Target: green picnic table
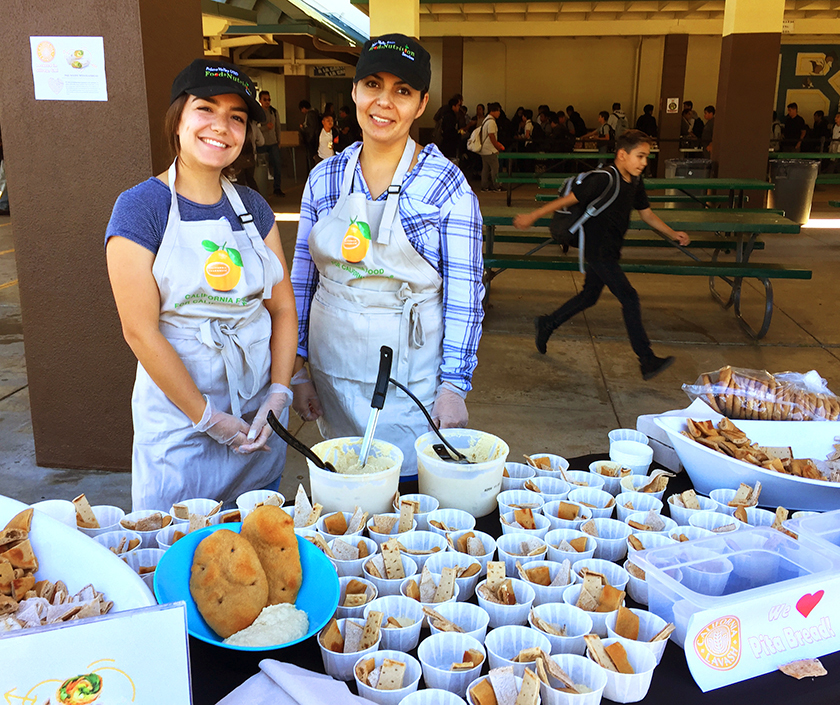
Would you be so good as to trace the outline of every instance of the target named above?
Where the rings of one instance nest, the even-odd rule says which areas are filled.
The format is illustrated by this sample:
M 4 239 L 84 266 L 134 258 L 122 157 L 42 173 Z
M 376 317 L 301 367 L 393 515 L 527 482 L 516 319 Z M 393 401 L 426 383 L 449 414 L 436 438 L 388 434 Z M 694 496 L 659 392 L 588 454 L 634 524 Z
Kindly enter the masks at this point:
M 771 160 L 776 159 L 797 159 L 808 160 L 831 159 L 835 159 L 840 158 L 840 153 L 818 152 L 817 153 L 811 152 L 773 152 L 768 155 Z
M 541 175 L 536 173 L 520 174 L 513 174 L 513 168 L 514 162 L 535 161 L 552 161 L 557 163 L 547 168 L 549 174 L 553 168 L 571 160 L 584 162 L 583 166 L 591 166 L 585 162 L 612 162 L 615 157 L 615 153 L 601 153 L 596 150 L 581 150 L 572 152 L 502 152 L 498 154 L 499 160 L 507 162 L 506 174 L 498 182 L 506 185 L 506 203 L 510 207 L 512 191 L 516 185 L 537 183 Z M 576 174 L 552 174 L 553 178 L 564 179 Z
M 750 264 L 749 259 L 754 250 L 764 248 L 758 240 L 760 234 L 798 234 L 801 228 L 798 224 L 776 213 L 764 211 L 715 209 L 711 210 L 679 210 L 657 211 L 657 215 L 672 228 L 679 231 L 713 233 L 716 237 L 709 241 L 699 241 L 698 245 L 713 250 L 710 260 L 702 260 L 688 248 L 671 243 L 692 261 L 622 259 L 621 265 L 626 271 L 680 275 L 709 276 L 710 294 L 725 309 L 732 307 L 739 325 L 753 338 L 759 339 L 766 335 L 772 319 L 773 299 L 772 278 L 811 279 L 811 271 L 793 268 L 780 264 Z M 507 207 L 489 206 L 482 209 L 485 232 L 485 250 L 484 254 L 485 284 L 488 298 L 491 280 L 507 269 L 541 269 L 574 271 L 578 269 L 578 257 L 534 256 L 537 251 L 554 242 L 550 236 L 522 255 L 499 254 L 495 251 L 496 227 L 512 227 L 515 214 Z M 758 331 L 754 330 L 741 315 L 741 292 L 743 278 L 756 278 L 764 284 L 765 298 L 764 316 Z M 629 230 L 652 230 L 635 211 L 631 217 Z M 715 286 L 719 278 L 729 286 L 729 296 L 721 296 Z M 720 253 L 734 251 L 734 262 L 719 262 Z M 535 228 L 548 228 L 551 219 L 546 217 L 534 222 Z M 499 241 L 518 242 L 515 235 L 505 235 Z M 533 235 L 523 234 L 519 242 L 534 242 Z M 628 244 L 633 245 L 633 239 L 627 239 Z M 642 240 L 641 246 L 651 246 Z
M 833 207 L 840 208 L 840 200 L 829 200 L 828 202 L 829 206 Z

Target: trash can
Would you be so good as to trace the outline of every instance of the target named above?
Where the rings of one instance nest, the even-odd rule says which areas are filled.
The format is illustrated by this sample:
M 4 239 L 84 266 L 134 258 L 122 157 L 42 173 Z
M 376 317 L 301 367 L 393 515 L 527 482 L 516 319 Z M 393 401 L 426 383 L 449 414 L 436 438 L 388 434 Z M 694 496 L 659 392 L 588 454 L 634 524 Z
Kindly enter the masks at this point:
M 269 180 L 270 176 L 268 162 L 268 155 L 264 153 L 257 153 L 256 158 L 256 162 L 254 172 L 254 178 L 257 184 L 259 191 L 263 197 L 267 199 L 273 192 L 272 186 Z
M 713 162 L 709 159 L 670 159 L 665 161 L 665 178 L 710 178 L 712 174 Z M 699 197 L 705 195 L 705 189 L 693 189 L 682 191 L 674 189 L 666 189 L 665 194 L 671 196 L 681 196 L 687 194 Z M 698 202 L 691 202 L 687 203 L 664 203 L 665 208 L 678 208 L 682 209 L 703 208 L 702 204 Z
M 774 190 L 768 193 L 768 203 L 770 208 L 781 209 L 785 211 L 785 217 L 801 225 L 809 220 L 815 183 L 819 172 L 820 163 L 815 160 L 775 159 L 770 161 L 770 180 L 775 186 Z

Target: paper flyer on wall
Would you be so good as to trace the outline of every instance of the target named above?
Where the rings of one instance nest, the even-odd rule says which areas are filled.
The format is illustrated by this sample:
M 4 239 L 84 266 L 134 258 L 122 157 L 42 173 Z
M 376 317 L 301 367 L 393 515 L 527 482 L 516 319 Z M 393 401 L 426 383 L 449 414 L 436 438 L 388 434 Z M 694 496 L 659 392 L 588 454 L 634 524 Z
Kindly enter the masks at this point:
M 92 101 L 108 101 L 105 67 L 103 37 L 31 36 L 30 41 L 35 100 Z

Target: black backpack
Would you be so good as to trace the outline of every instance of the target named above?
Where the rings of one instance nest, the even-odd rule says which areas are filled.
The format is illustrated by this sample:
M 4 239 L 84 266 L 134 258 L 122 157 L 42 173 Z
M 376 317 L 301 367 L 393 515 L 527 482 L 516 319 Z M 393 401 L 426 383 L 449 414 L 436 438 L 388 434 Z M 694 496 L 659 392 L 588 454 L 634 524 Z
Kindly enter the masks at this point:
M 615 166 L 609 166 L 604 168 L 581 173 L 574 177 L 568 179 L 558 190 L 558 195 L 562 197 L 571 194 L 573 185 L 582 183 L 585 178 L 593 174 L 606 174 L 608 178 L 607 185 L 601 194 L 597 195 L 587 206 L 577 203 L 566 209 L 555 211 L 549 227 L 551 236 L 561 247 L 564 253 L 568 253 L 570 247 L 579 247 L 579 269 L 582 274 L 584 270 L 585 223 L 591 218 L 598 215 L 608 208 L 616 199 L 620 193 L 621 178 Z

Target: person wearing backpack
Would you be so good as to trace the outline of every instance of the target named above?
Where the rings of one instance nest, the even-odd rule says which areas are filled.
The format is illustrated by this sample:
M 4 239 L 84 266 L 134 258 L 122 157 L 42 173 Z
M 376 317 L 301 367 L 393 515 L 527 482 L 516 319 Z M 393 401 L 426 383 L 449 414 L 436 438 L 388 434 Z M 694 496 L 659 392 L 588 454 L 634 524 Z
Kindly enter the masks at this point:
M 651 145 L 651 139 L 639 130 L 627 130 L 616 142 L 616 154 L 613 166 L 576 177 L 569 194 L 561 197 L 530 213 L 517 215 L 514 219 L 514 227 L 525 230 L 539 219 L 565 209 L 582 215 L 585 209 L 596 201 L 603 203 L 608 188 L 618 191 L 609 205 L 586 221 L 583 257 L 587 266 L 583 289 L 551 314 L 539 316 L 534 319 L 536 348 L 545 355 L 550 336 L 563 323 L 596 303 L 605 286 L 617 297 L 622 306 L 624 320 L 631 345 L 638 358 L 643 379 L 649 380 L 672 365 L 675 359 L 671 356 L 662 358 L 655 356 L 642 322 L 639 297 L 619 265 L 623 240 L 629 224 L 632 209 L 638 209 L 642 221 L 683 246 L 689 245 L 690 237 L 684 232 L 674 231 L 651 210 L 641 174 L 646 167 Z
M 620 137 L 625 131 L 629 129 L 629 123 L 625 114 L 621 108 L 621 104 L 617 102 L 612 105 L 613 113 L 608 117 L 608 122 L 614 133 L 616 138 Z
M 495 182 L 499 169 L 498 153 L 505 150 L 504 146 L 497 138 L 497 121 L 501 113 L 501 106 L 497 101 L 488 105 L 489 114 L 482 123 L 479 134 L 480 138 L 480 148 L 478 152 L 482 160 L 481 191 L 500 191 L 501 187 Z

